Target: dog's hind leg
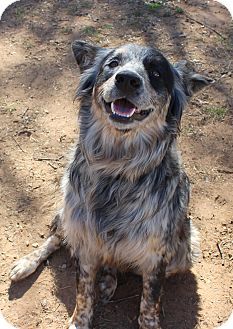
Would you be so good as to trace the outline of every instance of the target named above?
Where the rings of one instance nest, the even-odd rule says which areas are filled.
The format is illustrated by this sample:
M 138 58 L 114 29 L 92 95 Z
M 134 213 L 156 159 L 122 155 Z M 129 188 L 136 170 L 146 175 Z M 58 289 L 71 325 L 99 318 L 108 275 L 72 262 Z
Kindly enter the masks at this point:
M 23 257 L 14 263 L 9 276 L 12 281 L 18 281 L 23 279 L 27 277 L 34 272 L 35 272 L 39 265 L 51 255 L 55 251 L 60 248 L 63 240 L 63 236 L 61 228 L 61 220 L 60 215 L 56 215 L 52 223 L 50 236 L 47 239 L 40 247 L 33 252 Z
M 105 266 L 102 271 L 100 280 L 99 282 L 100 298 L 104 303 L 109 301 L 113 296 L 117 287 L 117 270 L 114 268 L 107 266 Z

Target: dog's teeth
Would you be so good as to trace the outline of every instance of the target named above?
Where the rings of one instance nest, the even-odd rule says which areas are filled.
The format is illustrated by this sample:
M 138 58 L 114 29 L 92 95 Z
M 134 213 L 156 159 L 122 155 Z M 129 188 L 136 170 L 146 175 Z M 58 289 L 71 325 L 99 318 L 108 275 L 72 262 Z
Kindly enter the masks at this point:
M 132 113 L 128 114 L 124 113 L 126 114 L 122 113 L 119 113 L 114 110 L 114 104 L 112 101 L 111 106 L 111 110 L 113 114 L 117 114 L 119 116 L 125 117 L 129 118 L 132 117 L 135 111 L 135 108 Z
M 111 110 L 113 114 L 115 114 L 114 105 L 112 101 L 111 106 Z

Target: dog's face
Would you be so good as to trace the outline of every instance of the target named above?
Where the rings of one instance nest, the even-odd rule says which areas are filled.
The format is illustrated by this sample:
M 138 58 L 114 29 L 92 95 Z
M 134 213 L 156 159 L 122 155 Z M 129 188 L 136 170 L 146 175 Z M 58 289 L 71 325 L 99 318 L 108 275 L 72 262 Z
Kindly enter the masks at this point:
M 159 117 L 161 111 L 166 105 L 172 90 L 174 83 L 173 73 L 169 63 L 159 52 L 152 48 L 141 47 L 134 45 L 127 45 L 111 51 L 101 64 L 99 75 L 96 80 L 95 94 L 100 109 L 104 112 L 110 123 L 118 129 L 132 129 L 141 124 L 145 124 L 144 121 L 151 120 L 153 116 Z
M 200 87 L 210 83 L 210 78 L 209 80 L 199 75 L 194 76 L 194 72 L 187 70 L 186 66 L 183 61 L 174 68 L 159 51 L 151 47 L 145 47 L 132 44 L 123 46 L 115 49 L 106 49 L 93 46 L 81 41 L 77 41 L 73 43 L 73 50 L 82 74 L 78 95 L 92 95 L 95 114 L 106 121 L 111 125 L 118 130 L 131 130 L 154 121 L 159 120 L 165 123 L 169 115 L 173 115 L 178 122 L 180 120 L 182 109 L 187 97 L 191 95 L 197 88 L 197 83 Z

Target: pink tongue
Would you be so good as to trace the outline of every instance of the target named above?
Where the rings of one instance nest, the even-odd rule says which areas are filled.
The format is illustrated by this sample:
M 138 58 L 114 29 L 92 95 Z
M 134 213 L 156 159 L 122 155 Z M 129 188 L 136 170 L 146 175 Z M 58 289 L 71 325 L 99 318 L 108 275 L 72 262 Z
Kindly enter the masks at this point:
M 130 102 L 125 99 L 121 99 L 114 101 L 112 104 L 112 111 L 121 116 L 127 117 L 131 117 L 134 113 L 136 109 L 134 105 Z

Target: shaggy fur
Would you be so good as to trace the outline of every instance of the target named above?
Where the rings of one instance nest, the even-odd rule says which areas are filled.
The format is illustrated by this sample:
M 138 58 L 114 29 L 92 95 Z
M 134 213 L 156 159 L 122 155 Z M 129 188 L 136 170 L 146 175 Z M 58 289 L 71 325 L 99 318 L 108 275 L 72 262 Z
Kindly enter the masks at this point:
M 128 45 L 114 49 L 104 49 L 77 40 L 73 45 L 73 52 L 82 74 L 77 92 L 80 103 L 79 117 L 80 133 L 62 183 L 64 202 L 63 208 L 55 219 L 51 235 L 41 248 L 18 261 L 13 268 L 10 277 L 14 282 L 30 275 L 47 256 L 58 248 L 64 238 L 71 251 L 72 255 L 79 260 L 77 280 L 78 287 L 75 310 L 70 322 L 70 328 L 86 329 L 90 328 L 93 311 L 94 282 L 98 270 L 102 267 L 102 276 L 100 282 L 100 295 L 106 301 L 112 297 L 117 286 L 116 269 L 135 271 L 143 276 L 143 290 L 140 309 L 139 323 L 140 329 L 159 329 L 159 300 L 164 278 L 170 274 L 189 269 L 199 252 L 197 232 L 187 215 L 189 196 L 189 182 L 181 164 L 176 142 L 183 110 L 190 96 L 195 92 L 213 81 L 194 72 L 188 63 L 183 61 L 172 66 L 160 52 L 153 48 L 134 45 Z

